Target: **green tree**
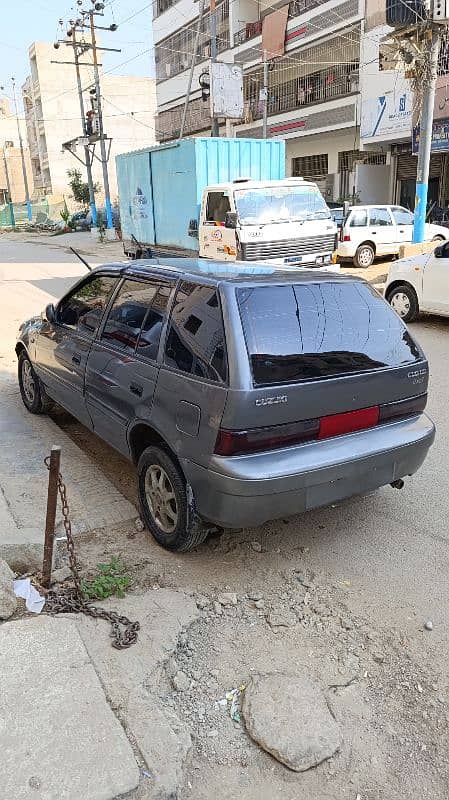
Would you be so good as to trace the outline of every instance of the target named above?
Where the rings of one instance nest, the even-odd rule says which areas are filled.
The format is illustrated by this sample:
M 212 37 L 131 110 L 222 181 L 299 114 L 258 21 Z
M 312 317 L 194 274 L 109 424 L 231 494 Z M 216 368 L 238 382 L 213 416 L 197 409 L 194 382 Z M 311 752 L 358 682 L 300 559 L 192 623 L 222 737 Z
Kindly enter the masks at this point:
M 69 185 L 72 191 L 73 199 L 77 202 L 85 206 L 89 205 L 90 200 L 88 183 L 83 181 L 81 171 L 75 168 L 76 169 L 70 169 L 66 172 L 69 178 Z M 98 192 L 98 184 L 94 184 L 94 193 Z

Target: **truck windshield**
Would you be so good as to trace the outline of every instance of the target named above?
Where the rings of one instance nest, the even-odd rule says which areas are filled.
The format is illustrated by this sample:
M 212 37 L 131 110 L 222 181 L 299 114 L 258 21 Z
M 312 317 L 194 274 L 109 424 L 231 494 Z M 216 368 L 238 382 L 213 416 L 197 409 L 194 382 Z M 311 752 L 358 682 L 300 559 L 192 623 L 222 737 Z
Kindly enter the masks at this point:
M 239 190 L 235 192 L 235 201 L 240 223 L 244 225 L 256 225 L 296 221 L 326 219 L 331 217 L 330 212 L 318 188 L 310 185 L 291 185 L 289 186 L 263 187 L 255 189 Z

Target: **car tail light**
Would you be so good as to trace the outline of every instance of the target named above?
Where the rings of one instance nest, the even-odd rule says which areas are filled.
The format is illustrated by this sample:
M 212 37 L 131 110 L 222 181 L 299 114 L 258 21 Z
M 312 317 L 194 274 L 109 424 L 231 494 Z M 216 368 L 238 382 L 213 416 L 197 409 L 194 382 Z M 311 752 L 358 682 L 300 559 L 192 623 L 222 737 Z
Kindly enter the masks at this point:
M 384 422 L 389 420 L 407 417 L 422 413 L 426 407 L 427 399 L 427 394 L 422 394 L 415 397 L 386 404 L 380 406 L 379 422 Z
M 268 427 L 257 428 L 239 431 L 222 429 L 219 430 L 214 451 L 217 455 L 229 456 L 278 448 L 316 439 L 319 431 L 319 419 L 312 419 L 294 423 L 284 424 Z
M 345 242 L 349 242 L 351 241 L 350 234 L 345 233 L 343 236 L 343 241 Z
M 239 430 L 219 429 L 213 453 L 223 456 L 232 456 L 277 449 L 315 440 L 321 440 L 374 427 L 383 422 L 402 419 L 422 413 L 426 406 L 427 394 L 386 404 L 301 421 L 273 426 Z

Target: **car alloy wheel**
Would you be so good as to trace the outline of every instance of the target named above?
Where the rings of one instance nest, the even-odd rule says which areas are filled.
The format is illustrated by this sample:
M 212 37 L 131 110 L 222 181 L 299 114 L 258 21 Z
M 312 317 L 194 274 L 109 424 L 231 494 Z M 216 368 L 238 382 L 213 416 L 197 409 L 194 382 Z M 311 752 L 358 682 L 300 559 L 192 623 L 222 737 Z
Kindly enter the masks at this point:
M 175 492 L 167 474 L 161 465 L 152 464 L 147 470 L 145 477 L 145 489 L 148 506 L 151 514 L 158 527 L 166 534 L 170 534 L 174 532 L 177 526 L 178 520 L 178 509 Z
M 398 315 L 403 319 L 409 314 L 410 310 L 410 300 L 408 296 L 402 291 L 398 291 L 390 296 L 390 300 L 389 301 L 391 306 Z
M 366 268 L 372 265 L 373 261 L 373 256 L 371 248 L 367 247 L 361 247 L 358 252 L 358 259 L 360 266 Z
M 36 386 L 36 381 L 33 372 L 32 365 L 28 359 L 24 359 L 22 362 L 22 384 L 25 397 L 31 407 L 35 400 L 37 387 Z

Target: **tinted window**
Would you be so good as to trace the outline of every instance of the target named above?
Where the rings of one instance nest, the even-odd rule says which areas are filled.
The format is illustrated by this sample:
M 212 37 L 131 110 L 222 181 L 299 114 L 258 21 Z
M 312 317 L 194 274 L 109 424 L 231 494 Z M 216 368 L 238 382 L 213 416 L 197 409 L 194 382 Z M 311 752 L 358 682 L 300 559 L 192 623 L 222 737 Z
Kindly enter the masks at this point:
M 171 288 L 167 286 L 160 286 L 157 291 L 153 299 L 144 321 L 138 343 L 137 352 L 141 355 L 154 360 L 157 358 L 162 328 L 164 322 L 165 314 L 171 292 Z
M 392 225 L 392 221 L 388 208 L 371 208 L 370 211 L 370 224 L 374 226 L 387 226 Z
M 237 297 L 255 384 L 264 385 L 312 380 L 410 363 L 420 358 L 420 354 L 414 342 L 398 317 L 379 295 L 367 285 L 360 283 L 340 283 L 322 283 L 237 289 Z
M 231 210 L 229 199 L 226 193 L 222 192 L 210 192 L 208 195 L 206 213 L 206 222 L 219 222 L 224 223 L 225 221 L 226 213 Z
M 93 337 L 97 330 L 107 303 L 117 283 L 118 278 L 97 276 L 89 279 L 71 295 L 59 303 L 57 311 L 57 322 L 74 329 L 81 333 Z
M 411 212 L 399 207 L 392 208 L 393 217 L 397 225 L 413 225 L 414 221 L 414 217 Z
M 351 227 L 366 227 L 368 223 L 367 220 L 367 213 L 366 209 L 355 209 L 352 213 L 350 224 Z
M 165 348 L 165 363 L 190 374 L 221 382 L 226 380 L 226 362 L 224 332 L 221 308 L 215 288 L 184 282 L 177 291 Z
M 134 352 L 143 322 L 157 290 L 158 286 L 129 280 L 125 280 L 116 297 L 110 310 L 101 338 L 119 348 L 128 352 Z

